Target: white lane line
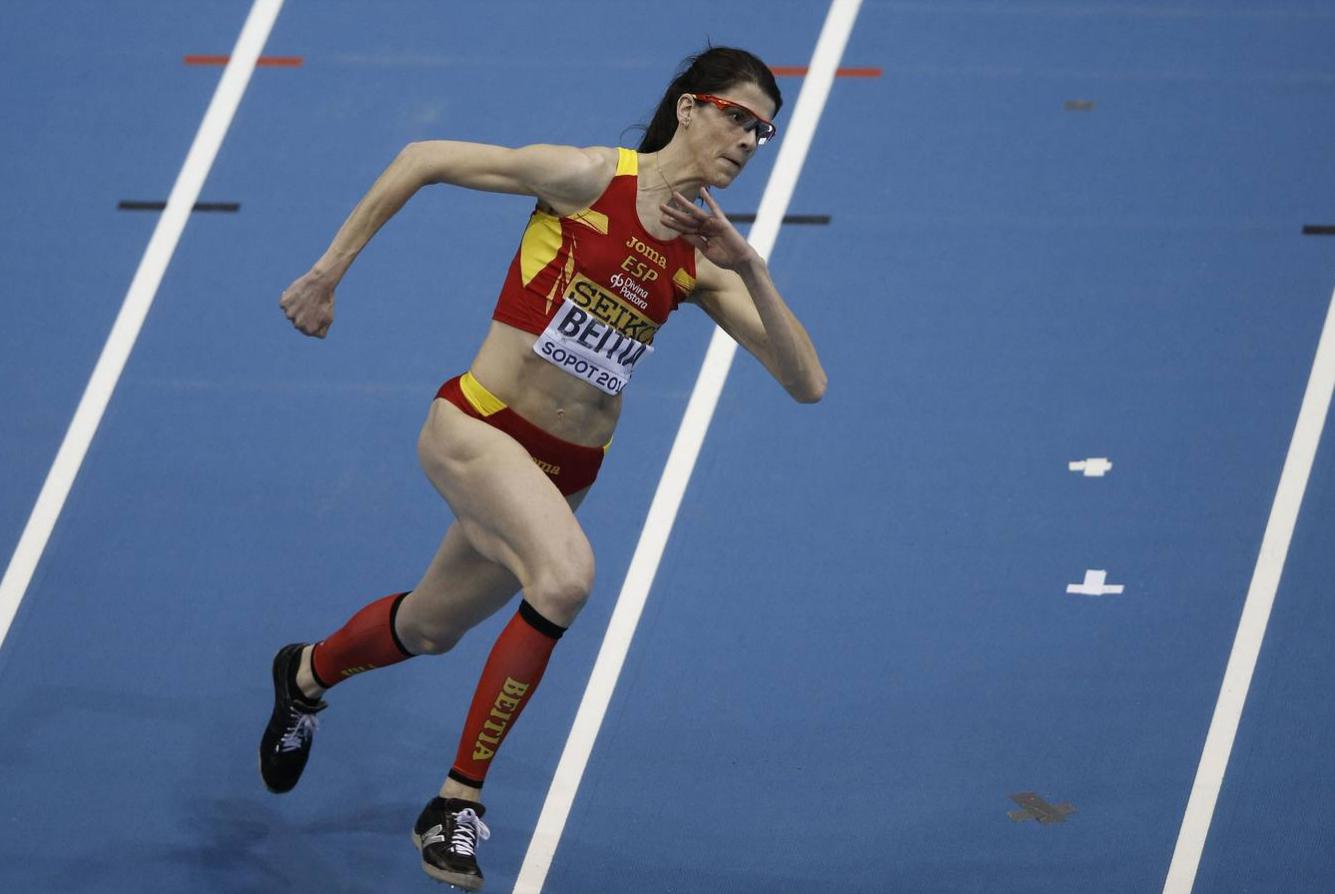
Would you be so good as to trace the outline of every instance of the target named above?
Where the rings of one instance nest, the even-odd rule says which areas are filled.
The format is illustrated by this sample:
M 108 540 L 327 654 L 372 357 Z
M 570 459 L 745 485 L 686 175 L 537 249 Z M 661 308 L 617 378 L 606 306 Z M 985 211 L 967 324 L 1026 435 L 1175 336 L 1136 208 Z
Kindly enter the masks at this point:
M 680 504 L 736 350 L 736 343 L 716 328 L 659 483 L 601 647 L 515 885 L 514 894 L 540 894 L 673 525 Z M 748 238 L 762 257 L 769 258 L 862 0 L 833 0 L 819 37 L 790 122 Z
M 0 647 L 4 642 L 145 319 L 185 225 L 213 163 L 284 0 L 255 0 L 135 275 L 120 310 L 0 584 Z
M 1283 570 L 1291 540 L 1335 386 L 1335 295 L 1333 293 L 1315 358 L 1264 536 L 1237 632 L 1164 887 L 1163 894 L 1189 894 L 1192 889 L 1244 705 Z

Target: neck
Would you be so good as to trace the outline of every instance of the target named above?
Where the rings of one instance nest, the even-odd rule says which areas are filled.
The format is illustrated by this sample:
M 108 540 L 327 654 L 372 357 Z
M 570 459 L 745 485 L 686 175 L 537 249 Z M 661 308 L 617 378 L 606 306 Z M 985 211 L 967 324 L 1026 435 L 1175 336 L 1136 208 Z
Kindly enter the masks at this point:
M 660 189 L 666 194 L 676 190 L 689 200 L 694 201 L 699 197 L 701 188 L 707 182 L 692 161 L 688 150 L 675 138 L 667 146 L 648 157 L 648 166 L 651 179 L 652 189 Z

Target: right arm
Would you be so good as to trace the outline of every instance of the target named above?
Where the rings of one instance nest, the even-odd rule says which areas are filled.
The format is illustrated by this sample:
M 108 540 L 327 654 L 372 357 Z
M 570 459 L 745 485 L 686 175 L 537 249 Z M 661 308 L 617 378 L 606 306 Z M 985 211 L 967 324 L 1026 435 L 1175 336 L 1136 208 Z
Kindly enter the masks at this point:
M 583 149 L 568 146 L 534 145 L 517 149 L 456 141 L 413 142 L 403 149 L 352 211 L 319 261 L 283 293 L 280 304 L 289 320 L 303 333 L 323 338 L 333 320 L 333 291 L 360 252 L 375 234 L 423 185 L 445 183 L 480 190 L 533 196 L 562 215 L 582 208 L 598 198 L 615 169 L 616 151 L 599 147 Z

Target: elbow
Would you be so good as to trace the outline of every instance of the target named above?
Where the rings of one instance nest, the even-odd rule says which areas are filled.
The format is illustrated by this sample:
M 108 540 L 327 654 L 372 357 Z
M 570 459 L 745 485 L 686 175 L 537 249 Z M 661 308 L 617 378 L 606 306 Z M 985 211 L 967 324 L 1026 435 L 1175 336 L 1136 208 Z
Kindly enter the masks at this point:
M 410 142 L 401 149 L 390 168 L 413 175 L 419 180 L 422 180 L 424 168 L 423 152 L 423 144 L 419 142 Z
M 789 393 L 797 402 L 805 404 L 813 404 L 821 401 L 827 390 L 828 380 L 824 373 L 820 372 L 814 377 L 788 389 Z
M 414 163 L 422 156 L 424 147 L 422 142 L 410 142 L 403 147 L 397 155 L 396 162 L 409 165 Z
M 399 153 L 393 165 L 406 173 L 416 184 L 418 188 L 428 185 L 445 182 L 447 175 L 448 149 L 443 141 L 415 141 L 407 144 Z
M 450 145 L 449 141 L 439 140 L 420 140 L 407 143 L 399 153 L 399 157 L 411 161 L 418 161 L 438 155 L 443 152 L 447 152 Z

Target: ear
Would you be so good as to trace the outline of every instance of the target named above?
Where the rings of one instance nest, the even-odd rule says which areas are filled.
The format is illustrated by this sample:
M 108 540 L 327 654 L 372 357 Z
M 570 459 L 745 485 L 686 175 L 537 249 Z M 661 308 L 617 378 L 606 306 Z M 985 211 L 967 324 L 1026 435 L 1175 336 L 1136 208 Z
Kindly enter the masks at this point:
M 691 95 L 687 94 L 683 94 L 677 99 L 676 110 L 676 114 L 678 122 L 680 126 L 688 126 L 696 104 Z

